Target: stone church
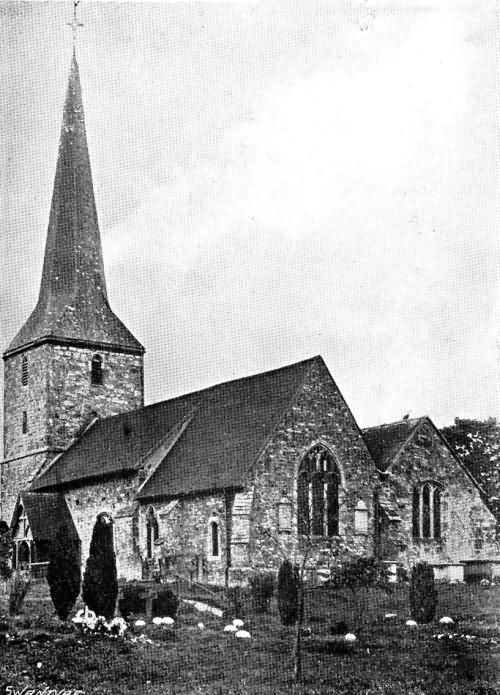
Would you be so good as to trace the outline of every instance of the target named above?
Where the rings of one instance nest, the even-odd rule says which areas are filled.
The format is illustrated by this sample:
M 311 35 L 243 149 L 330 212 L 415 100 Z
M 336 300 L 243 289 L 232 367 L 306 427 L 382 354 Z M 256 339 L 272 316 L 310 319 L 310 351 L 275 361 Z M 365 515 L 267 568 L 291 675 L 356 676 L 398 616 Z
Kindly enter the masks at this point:
M 15 544 L 15 564 L 38 570 L 45 568 L 51 543 L 62 524 L 79 543 L 84 564 L 96 516 L 104 511 L 112 517 L 119 578 L 181 575 L 212 583 L 243 581 L 249 572 L 277 568 L 284 553 L 297 557 L 307 549 L 311 578 L 346 558 L 374 555 L 392 566 L 408 567 L 421 558 L 433 564 L 438 577 L 459 579 L 482 568 L 496 574 L 500 554 L 495 535 L 496 525 L 477 483 L 463 467 L 431 420 L 426 417 L 360 430 L 322 358 L 318 356 L 268 372 L 250 376 L 144 407 L 143 378 L 143 346 L 114 314 L 108 302 L 87 141 L 78 64 L 73 53 L 64 109 L 39 296 L 35 309 L 5 351 L 4 420 L 4 459 L 0 469 L 1 517 L 11 523 Z

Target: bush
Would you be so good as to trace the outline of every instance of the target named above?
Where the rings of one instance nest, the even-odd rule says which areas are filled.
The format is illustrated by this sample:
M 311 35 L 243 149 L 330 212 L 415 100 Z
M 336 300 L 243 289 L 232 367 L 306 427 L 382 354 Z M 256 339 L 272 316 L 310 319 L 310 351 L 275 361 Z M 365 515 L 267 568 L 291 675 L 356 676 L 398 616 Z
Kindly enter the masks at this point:
M 277 593 L 278 597 L 278 605 L 281 621 L 283 625 L 294 625 L 298 617 L 299 591 L 300 582 L 298 568 L 286 559 L 281 565 L 278 575 Z
M 131 614 L 140 614 L 145 613 L 146 607 L 145 599 L 140 597 L 141 591 L 141 585 L 132 583 L 123 586 L 122 592 L 122 596 L 119 600 L 118 605 L 119 611 L 122 617 L 127 620 Z
M 260 573 L 249 578 L 249 582 L 254 609 L 256 613 L 265 613 L 269 611 L 270 602 L 274 591 L 275 583 L 274 576 L 270 573 Z
M 12 617 L 18 615 L 20 612 L 30 585 L 29 574 L 19 570 L 14 573 L 11 582 L 9 600 L 9 613 Z
M 227 589 L 226 596 L 226 606 L 224 612 L 226 618 L 229 619 L 233 617 L 244 618 L 246 613 L 246 606 L 245 608 L 246 600 L 245 591 L 241 586 L 237 585 Z
M 412 569 L 410 583 L 410 605 L 411 615 L 414 620 L 421 623 L 431 622 L 434 617 L 437 603 L 437 593 L 435 585 L 433 568 L 426 563 L 421 562 L 415 565 Z
M 9 525 L 4 521 L 0 519 L 0 579 L 6 581 L 12 576 L 12 540 Z
M 347 587 L 354 591 L 359 588 L 363 588 L 386 585 L 388 581 L 388 571 L 386 566 L 375 558 L 371 557 L 359 557 L 331 570 L 331 576 L 328 584 L 335 588 Z
M 81 576 L 80 551 L 78 542 L 70 538 L 66 526 L 60 526 L 50 552 L 47 580 L 49 585 L 51 598 L 58 617 L 62 620 L 66 619 L 71 611 L 80 592 Z
M 152 612 L 153 616 L 162 617 L 170 617 L 174 619 L 179 605 L 179 598 L 169 589 L 159 590 L 157 597 L 152 600 Z
M 113 535 L 112 520 L 108 514 L 102 513 L 97 516 L 94 527 L 83 582 L 82 598 L 85 604 L 95 613 L 109 619 L 114 615 L 116 601 L 118 590 L 115 553 L 113 546 Z

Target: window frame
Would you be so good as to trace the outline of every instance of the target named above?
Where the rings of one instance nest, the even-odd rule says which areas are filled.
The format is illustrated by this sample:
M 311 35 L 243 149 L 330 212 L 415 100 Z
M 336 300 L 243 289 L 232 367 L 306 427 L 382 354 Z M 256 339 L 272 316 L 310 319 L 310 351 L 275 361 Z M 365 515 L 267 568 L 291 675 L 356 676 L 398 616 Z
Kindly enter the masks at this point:
M 91 359 L 90 368 L 90 379 L 91 385 L 95 386 L 99 386 L 103 384 L 103 357 L 99 354 L 94 354 Z
M 339 494 L 341 481 L 339 468 L 336 458 L 329 448 L 320 442 L 310 448 L 303 456 L 298 468 L 296 477 L 297 493 L 297 510 L 296 519 L 298 536 L 306 536 L 317 539 L 337 537 L 340 535 L 339 528 Z
M 415 542 L 428 541 L 440 541 L 442 538 L 442 520 L 443 494 L 444 490 L 441 484 L 433 480 L 427 480 L 414 486 L 412 493 L 412 536 Z

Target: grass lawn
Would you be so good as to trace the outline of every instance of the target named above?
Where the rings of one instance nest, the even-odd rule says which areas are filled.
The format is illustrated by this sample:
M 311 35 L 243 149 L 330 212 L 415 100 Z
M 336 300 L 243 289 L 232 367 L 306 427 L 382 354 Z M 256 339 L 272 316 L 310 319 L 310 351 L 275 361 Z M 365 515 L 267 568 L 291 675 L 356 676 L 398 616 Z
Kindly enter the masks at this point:
M 275 605 L 268 615 L 246 614 L 246 627 L 252 634 L 252 640 L 240 640 L 222 631 L 225 621 L 205 613 L 201 614 L 187 604 L 181 604 L 174 629 L 169 631 L 148 626 L 146 632 L 155 644 L 131 643 L 129 639 L 111 639 L 101 636 L 81 636 L 68 627 L 63 631 L 54 617 L 48 594 L 38 587 L 29 595 L 17 629 L 20 639 L 0 644 L 0 684 L 21 690 L 25 686 L 43 691 L 45 685 L 61 690 L 80 689 L 87 695 L 128 693 L 135 695 L 170 693 L 246 693 L 254 695 L 272 695 L 280 693 L 365 693 L 369 695 L 450 695 L 455 694 L 500 695 L 500 633 L 497 622 L 497 611 L 500 606 L 500 587 L 483 588 L 463 585 L 440 585 L 437 618 L 448 614 L 456 620 L 453 631 L 471 636 L 469 641 L 432 638 L 440 629 L 437 622 L 411 629 L 404 625 L 408 615 L 407 588 L 399 585 L 391 595 L 375 589 L 356 592 L 317 589 L 308 595 L 305 624 L 311 628 L 312 638 L 304 640 L 304 683 L 297 687 L 291 683 L 293 631 L 281 626 Z M 330 626 L 342 619 L 358 638 L 353 649 L 346 653 L 331 653 L 317 649 L 322 637 L 330 635 Z M 383 617 L 389 611 L 398 616 L 389 621 Z M 0 611 L 5 607 L 5 597 L 0 597 Z M 202 630 L 197 626 L 201 620 L 206 627 Z

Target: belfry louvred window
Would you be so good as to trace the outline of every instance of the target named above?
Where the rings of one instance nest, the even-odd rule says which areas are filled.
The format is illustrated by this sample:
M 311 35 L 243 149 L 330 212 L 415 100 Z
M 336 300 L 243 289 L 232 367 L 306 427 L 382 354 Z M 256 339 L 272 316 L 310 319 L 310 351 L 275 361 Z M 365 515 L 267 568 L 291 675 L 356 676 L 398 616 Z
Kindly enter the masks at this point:
M 99 355 L 93 355 L 91 362 L 91 384 L 98 385 L 102 384 L 103 379 L 102 368 L 102 357 Z
M 417 539 L 439 539 L 441 536 L 441 520 L 442 490 L 441 486 L 437 483 L 430 481 L 415 487 L 413 491 L 412 517 L 413 533 L 413 537 Z
M 22 359 L 21 372 L 21 381 L 23 386 L 26 386 L 28 383 L 28 378 L 29 374 L 28 367 L 28 359 L 26 355 L 23 355 Z
M 297 482 L 297 526 L 299 535 L 326 536 L 337 536 L 339 531 L 338 518 L 339 504 L 338 500 L 339 492 L 339 475 L 337 465 L 332 454 L 323 445 L 315 445 L 304 457 L 299 467 Z

